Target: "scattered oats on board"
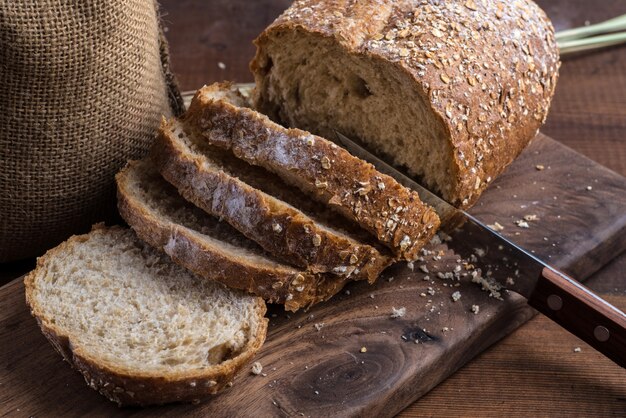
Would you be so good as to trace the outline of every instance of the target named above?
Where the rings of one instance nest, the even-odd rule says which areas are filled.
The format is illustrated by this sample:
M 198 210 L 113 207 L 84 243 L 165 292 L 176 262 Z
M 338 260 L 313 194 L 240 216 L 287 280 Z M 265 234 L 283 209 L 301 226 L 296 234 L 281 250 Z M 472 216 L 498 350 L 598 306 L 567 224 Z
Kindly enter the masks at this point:
M 459 291 L 455 291 L 451 296 L 453 301 L 456 302 L 461 298 L 461 292 Z
M 426 265 L 420 265 L 419 267 L 422 272 L 425 273 L 429 273 L 429 271 Z
M 252 374 L 256 375 L 260 375 L 262 372 L 263 368 L 260 362 L 254 362 L 252 365 L 251 370 Z
M 393 307 L 392 308 L 391 318 L 398 318 L 403 317 L 406 313 L 406 308 L 404 307 L 397 308 Z
M 222 62 L 218 62 L 218 64 L 217 64 L 220 69 L 222 70 L 226 69 L 226 65 Z
M 471 306 L 471 312 L 475 315 L 477 315 L 479 313 L 480 309 L 479 305 L 475 305 L 475 304 Z

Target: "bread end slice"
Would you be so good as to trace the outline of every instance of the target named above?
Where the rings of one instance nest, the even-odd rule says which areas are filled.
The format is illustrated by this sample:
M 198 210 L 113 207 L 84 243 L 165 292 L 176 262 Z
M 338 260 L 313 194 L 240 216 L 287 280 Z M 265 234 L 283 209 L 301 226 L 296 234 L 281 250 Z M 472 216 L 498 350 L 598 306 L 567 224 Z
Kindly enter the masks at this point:
M 70 365 L 82 373 L 88 385 L 119 405 L 145 405 L 175 402 L 197 402 L 223 389 L 258 350 L 264 341 L 267 329 L 266 308 L 262 300 L 193 275 L 143 243 L 128 229 L 95 225 L 91 233 L 72 237 L 37 260 L 37 268 L 25 278 L 26 300 L 44 335 Z

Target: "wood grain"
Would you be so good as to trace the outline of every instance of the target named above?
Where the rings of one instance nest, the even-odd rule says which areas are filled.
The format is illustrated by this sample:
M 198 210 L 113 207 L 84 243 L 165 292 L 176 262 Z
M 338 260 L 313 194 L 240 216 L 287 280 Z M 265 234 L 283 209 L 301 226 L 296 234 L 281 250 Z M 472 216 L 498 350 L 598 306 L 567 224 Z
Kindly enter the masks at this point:
M 264 367 L 267 377 L 242 373 L 234 380 L 234 386 L 210 402 L 200 405 L 175 405 L 157 408 L 119 410 L 87 387 L 78 374 L 69 369 L 43 340 L 23 301 L 23 285 L 18 281 L 0 290 L 0 299 L 5 305 L 0 316 L 0 345 L 8 348 L 0 354 L 2 381 L 0 388 L 0 405 L 8 411 L 20 410 L 26 415 L 73 415 L 108 416 L 112 414 L 148 416 L 249 416 L 291 416 L 301 413 L 307 416 L 390 416 L 400 411 L 488 347 L 532 317 L 534 313 L 519 295 L 505 293 L 503 302 L 489 297 L 461 270 L 460 280 L 440 279 L 438 273 L 452 272 L 459 263 L 453 242 L 429 245 L 429 251 L 413 270 L 402 263 L 388 270 L 375 286 L 355 282 L 342 294 L 305 312 L 287 316 L 280 307 L 274 307 L 266 343 L 256 358 Z M 504 232 L 538 254 L 564 266 L 579 265 L 579 279 L 591 273 L 622 249 L 626 218 L 617 216 L 626 206 L 626 180 L 544 136 L 539 136 L 507 172 L 492 185 L 474 214 L 490 222 L 497 220 L 505 226 Z M 581 191 L 579 170 L 594 179 L 595 199 Z M 528 229 L 518 228 L 514 222 L 530 212 L 538 216 Z M 581 265 L 571 254 L 584 258 L 602 245 L 603 251 Z M 393 318 L 393 309 L 405 308 L 404 316 Z M 452 296 L 457 290 L 462 297 L 454 303 Z M 540 163 L 551 168 L 539 171 L 535 167 Z M 548 232 L 555 241 L 546 241 L 542 238 Z M 557 185 L 559 205 L 553 203 Z M 478 315 L 472 312 L 472 305 L 480 306 Z M 605 246 L 596 236 L 611 243 Z
M 467 365 L 406 410 L 405 416 L 476 416 L 479 410 L 481 416 L 626 416 L 626 374 L 609 361 L 543 317 L 539 317 Z M 193 89 L 203 84 L 227 79 L 245 82 L 250 80 L 247 64 L 253 52 L 251 41 L 273 18 L 289 4 L 290 0 L 266 0 L 255 2 L 244 0 L 161 0 L 174 67 L 183 89 Z M 599 52 L 581 55 L 564 60 L 555 98 L 543 132 L 622 175 L 626 175 L 626 47 L 615 47 Z M 8 321 L 1 320 L 2 347 L 17 345 L 20 349 L 11 351 L 11 364 L 22 361 L 24 382 L 14 393 L 51 390 L 49 385 L 41 389 L 44 380 L 59 372 L 64 378 L 55 381 L 61 387 L 68 385 L 89 401 L 100 402 L 100 396 L 84 388 L 82 379 L 66 367 L 38 333 L 33 333 L 33 323 L 26 312 L 18 310 Z M 585 20 L 593 22 L 626 13 L 626 3 L 622 0 L 603 0 L 601 6 L 587 0 L 537 0 L 553 21 L 557 30 L 584 24 Z M 625 308 L 626 282 L 623 277 L 626 266 L 626 255 L 622 255 L 596 273 L 587 283 L 595 290 L 623 295 L 610 300 L 618 307 Z M 20 290 L 1 290 L 0 303 L 3 313 L 15 312 L 14 307 L 23 308 L 23 297 Z M 0 266 L 0 284 L 17 277 L 32 268 L 33 260 L 20 263 Z M 63 411 L 64 402 L 49 396 L 49 411 Z M 55 369 L 42 376 L 28 373 L 49 364 L 57 365 Z M 17 411 L 2 403 L 0 413 L 20 416 L 25 410 Z M 8 378 L 3 360 L 0 376 L 0 393 Z M 93 409 L 82 403 L 73 415 L 86 415 Z M 526 231 L 508 230 L 513 234 L 520 231 L 521 239 L 527 239 Z M 575 346 L 583 347 L 582 353 L 572 353 Z M 12 399 L 10 406 L 21 405 L 20 400 Z M 225 70 L 217 66 L 218 62 L 225 62 Z M 5 332 L 16 332 L 5 337 Z
M 399 415 L 403 418 L 431 417 L 435 416 L 450 417 L 620 417 L 626 416 L 626 371 L 544 316 L 539 315 L 482 354 Z M 626 295 L 601 295 L 620 309 L 626 309 Z

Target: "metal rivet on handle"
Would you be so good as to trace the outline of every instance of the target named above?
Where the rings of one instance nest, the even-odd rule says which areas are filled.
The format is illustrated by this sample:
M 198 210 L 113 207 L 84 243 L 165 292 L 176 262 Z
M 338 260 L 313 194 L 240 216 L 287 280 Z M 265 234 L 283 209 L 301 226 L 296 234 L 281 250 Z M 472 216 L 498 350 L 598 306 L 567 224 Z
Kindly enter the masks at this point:
M 608 340 L 610 336 L 610 332 L 609 331 L 606 327 L 602 326 L 597 326 L 594 330 L 594 336 L 598 341 L 603 342 L 604 342 Z
M 557 311 L 561 309 L 563 305 L 563 302 L 561 297 L 557 295 L 553 294 L 547 298 L 547 303 L 550 309 Z

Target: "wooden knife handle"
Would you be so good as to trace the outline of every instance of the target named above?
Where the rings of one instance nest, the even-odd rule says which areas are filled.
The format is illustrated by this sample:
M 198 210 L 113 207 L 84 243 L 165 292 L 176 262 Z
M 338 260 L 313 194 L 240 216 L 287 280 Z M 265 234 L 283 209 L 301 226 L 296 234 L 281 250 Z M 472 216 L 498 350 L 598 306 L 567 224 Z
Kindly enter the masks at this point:
M 626 368 L 626 316 L 622 311 L 600 298 L 586 287 L 566 276 L 549 268 L 544 268 L 537 284 L 528 301 L 530 305 L 587 343 L 622 367 Z

